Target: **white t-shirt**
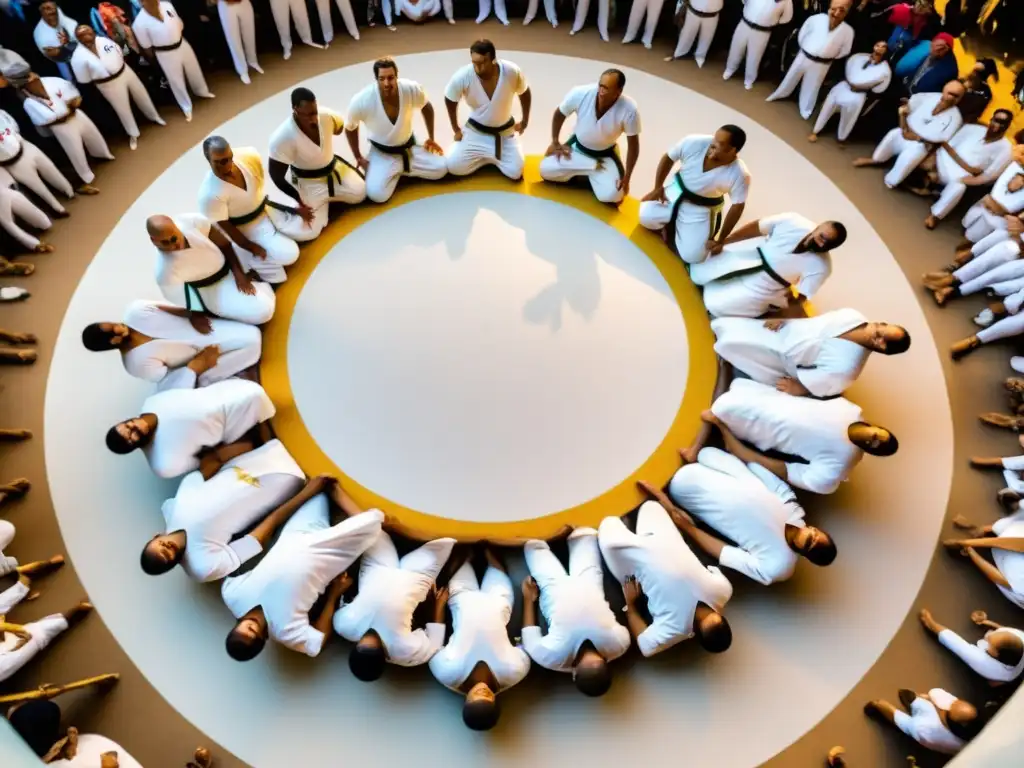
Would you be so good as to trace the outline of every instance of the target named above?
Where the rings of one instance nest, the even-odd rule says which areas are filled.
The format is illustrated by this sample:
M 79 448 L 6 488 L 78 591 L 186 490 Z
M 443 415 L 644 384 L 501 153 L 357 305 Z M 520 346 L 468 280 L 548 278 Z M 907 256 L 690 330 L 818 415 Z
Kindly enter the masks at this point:
M 11 159 L 16 156 L 21 149 L 22 145 L 22 141 L 18 124 L 10 114 L 0 109 L 0 161 L 6 161 Z
M 207 219 L 214 221 L 223 221 L 233 217 L 241 217 L 249 214 L 257 209 L 264 199 L 264 180 L 262 159 L 254 147 L 233 148 L 233 161 L 241 171 L 245 185 L 244 189 L 219 178 L 210 169 L 205 175 L 199 194 L 199 206 L 202 213 Z
M 164 0 L 159 5 L 162 21 L 151 15 L 144 9 L 140 10 L 132 25 L 132 29 L 140 46 L 144 48 L 163 47 L 177 44 L 183 36 L 184 23 L 171 3 Z M 157 51 L 158 57 L 162 53 Z
M 945 109 L 937 114 L 932 113 L 940 101 L 942 93 L 915 93 L 908 102 L 909 113 L 906 118 L 907 126 L 924 140 L 930 143 L 949 142 L 964 123 L 958 108 L 952 107 Z
M 817 227 L 814 223 L 799 214 L 785 213 L 759 219 L 759 231 L 767 238 L 759 247 L 771 268 L 796 288 L 801 295 L 811 299 L 832 272 L 830 252 L 818 253 L 807 251 L 796 253 L 795 249 Z
M 399 103 L 399 111 L 396 120 L 392 123 L 384 108 L 377 83 L 371 83 L 356 94 L 350 103 L 347 113 L 347 130 L 353 130 L 363 122 L 366 126 L 369 140 L 387 146 L 395 147 L 404 145 L 414 133 L 413 119 L 416 113 L 429 101 L 425 90 L 419 83 L 412 80 L 399 78 L 397 84 Z
M 23 102 L 23 108 L 30 119 L 35 126 L 44 127 L 68 116 L 70 112 L 68 105 L 71 101 L 80 98 L 80 93 L 72 83 L 59 77 L 41 77 L 40 80 L 48 95 L 46 99 L 30 96 L 26 97 Z
M 344 130 L 345 122 L 341 115 L 325 107 L 318 106 L 319 144 L 315 143 L 299 128 L 293 117 L 289 117 L 271 136 L 269 156 L 273 160 L 305 170 L 316 170 L 327 166 L 332 162 L 335 154 L 333 142 L 334 132 Z
M 75 78 L 79 83 L 86 84 L 98 79 L 102 79 L 112 76 L 123 68 L 125 64 L 120 46 L 104 36 L 95 37 L 96 54 L 84 45 L 78 45 L 73 53 L 70 61 Z
M 273 440 L 252 451 L 228 461 L 217 474 L 205 481 L 198 471 L 190 473 L 182 480 L 175 497 L 164 502 L 162 509 L 167 534 L 181 530 L 186 533 L 186 547 L 182 566 L 192 579 L 203 582 L 214 581 L 229 575 L 262 550 L 256 538 L 248 536 L 232 541 L 236 535 L 248 529 L 271 511 L 280 501 L 261 492 L 260 479 L 268 475 L 283 474 L 295 478 L 295 491 L 300 490 L 305 475 L 278 439 Z
M 750 174 L 742 160 L 738 158 L 728 165 L 715 168 L 709 171 L 704 172 L 704 160 L 707 152 L 714 139 L 713 136 L 699 135 L 691 135 L 684 138 L 669 150 L 668 155 L 671 160 L 680 163 L 680 173 L 686 189 L 695 194 L 706 197 L 716 197 L 728 194 L 732 204 L 745 203 L 750 183 Z M 685 222 L 689 208 L 699 208 L 685 203 L 681 207 L 680 214 Z M 694 215 L 707 217 L 707 209 L 700 208 Z M 668 183 L 672 183 L 671 177 Z
M 1010 584 L 1010 588 L 999 585 L 999 588 L 1008 599 L 1020 607 L 1024 609 L 1024 553 L 1008 551 L 1003 549 L 993 548 L 992 555 L 996 566 Z M 998 519 L 991 528 L 996 536 L 1008 538 L 1024 538 L 1024 510 L 1020 510 L 1012 515 Z
M 559 110 L 566 118 L 575 113 L 577 117 L 574 133 L 579 142 L 585 147 L 599 152 L 615 145 L 621 135 L 636 136 L 641 132 L 641 122 L 636 102 L 628 95 L 621 95 L 599 120 L 597 116 L 598 85 L 577 86 L 570 90 L 559 106 Z
M 528 88 L 527 82 L 517 65 L 509 61 L 500 59 L 496 62 L 500 69 L 499 79 L 491 98 L 488 97 L 480 80 L 470 63 L 456 71 L 446 87 L 445 98 L 449 101 L 458 102 L 464 98 L 471 111 L 469 117 L 482 125 L 496 128 L 506 124 L 512 117 L 512 110 L 515 96 L 523 94 Z
M 78 25 L 77 21 L 65 15 L 63 11 L 58 8 L 57 27 L 51 27 L 45 20 L 40 19 L 33 31 L 33 39 L 39 51 L 43 52 L 43 48 L 63 48 L 58 35 L 62 29 L 66 34 L 69 43 L 76 43 L 75 30 Z

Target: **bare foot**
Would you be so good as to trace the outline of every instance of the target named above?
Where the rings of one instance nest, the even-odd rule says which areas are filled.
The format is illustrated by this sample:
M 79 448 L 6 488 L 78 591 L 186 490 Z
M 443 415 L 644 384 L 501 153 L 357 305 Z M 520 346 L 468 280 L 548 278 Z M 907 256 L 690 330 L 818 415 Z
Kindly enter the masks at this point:
M 680 449 L 679 452 L 681 458 L 684 464 L 692 464 L 697 462 L 697 450 L 693 447 L 687 447 L 689 448 Z
M 23 495 L 29 491 L 31 487 L 31 482 L 26 478 L 18 478 L 0 487 L 0 493 L 8 497 L 15 497 Z
M 32 438 L 32 431 L 25 429 L 0 429 L 0 441 L 11 441 L 26 440 Z
M 24 364 L 34 363 L 37 358 L 37 353 L 33 350 L 19 350 L 16 354 L 18 361 Z
M 32 344 L 37 343 L 37 338 L 34 334 L 26 333 L 13 333 L 2 331 L 0 331 L 0 337 L 12 344 Z
M 56 555 L 47 560 L 32 562 L 18 567 L 16 570 L 19 576 L 23 576 L 34 577 L 44 575 L 55 571 L 62 567 L 65 563 L 65 558 L 61 555 Z
M 81 601 L 64 615 L 69 625 L 72 625 L 84 619 L 93 609 L 93 605 L 87 601 Z
M 46 254 L 54 252 L 55 249 L 53 245 L 44 243 L 39 243 L 33 250 L 34 253 L 39 254 Z
M 83 195 L 90 196 L 99 194 L 99 189 L 91 184 L 85 184 L 76 189 L 76 192 Z
M 955 528 L 962 530 L 968 530 L 972 531 L 976 530 L 976 526 L 965 517 L 959 514 L 953 518 L 952 523 Z
M 939 222 L 939 220 L 933 215 L 929 215 L 925 220 L 924 225 L 927 229 L 931 230 L 935 229 Z
M 702 412 L 701 417 L 704 422 L 717 426 L 720 422 L 717 416 L 713 412 L 712 410 L 708 409 Z
M 651 498 L 653 499 L 661 495 L 659 490 L 654 487 L 650 482 L 640 480 L 636 482 L 637 487 Z
M 811 133 L 807 138 L 808 141 L 812 143 L 816 143 L 818 141 L 818 137 L 816 133 Z
M 829 750 L 827 757 L 827 765 L 831 768 L 845 768 L 846 764 L 844 757 L 845 753 L 845 749 L 841 746 L 835 746 Z
M 881 709 L 882 700 L 873 700 L 865 703 L 863 710 L 865 714 L 872 717 L 877 716 Z
M 961 540 L 955 539 L 942 540 L 942 546 L 951 553 L 956 554 L 965 554 L 963 545 Z
M 1006 513 L 1011 513 L 1016 512 L 1019 508 L 1019 503 L 1021 500 L 1021 495 L 1015 491 L 1009 488 L 1004 488 L 997 492 L 997 501 Z
M 971 620 L 974 624 L 979 625 L 983 624 L 988 618 L 987 613 L 983 610 L 974 610 L 970 615 Z
M 199 747 L 194 751 L 193 760 L 197 767 L 198 768 L 210 768 L 213 762 L 210 750 L 204 747 Z
M 979 415 L 979 420 L 986 424 L 1015 431 L 1019 431 L 1022 419 L 1019 417 L 1014 417 L 1004 414 L 996 412 L 987 412 Z
M 953 295 L 954 291 L 953 287 L 945 287 L 933 291 L 933 298 L 938 306 L 944 306 L 948 299 Z
M 853 167 L 866 167 L 870 166 L 875 165 L 875 161 L 869 157 L 861 157 L 863 158 L 858 158 L 853 161 Z

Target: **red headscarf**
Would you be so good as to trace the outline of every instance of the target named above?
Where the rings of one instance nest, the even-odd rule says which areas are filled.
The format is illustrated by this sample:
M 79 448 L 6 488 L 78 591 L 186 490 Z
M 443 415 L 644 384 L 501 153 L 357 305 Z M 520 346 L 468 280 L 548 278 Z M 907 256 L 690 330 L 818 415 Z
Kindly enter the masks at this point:
M 889 19 L 891 24 L 901 27 L 910 31 L 914 39 L 918 38 L 930 18 L 930 14 L 919 14 L 915 12 L 913 6 L 909 4 L 902 4 L 892 7 Z

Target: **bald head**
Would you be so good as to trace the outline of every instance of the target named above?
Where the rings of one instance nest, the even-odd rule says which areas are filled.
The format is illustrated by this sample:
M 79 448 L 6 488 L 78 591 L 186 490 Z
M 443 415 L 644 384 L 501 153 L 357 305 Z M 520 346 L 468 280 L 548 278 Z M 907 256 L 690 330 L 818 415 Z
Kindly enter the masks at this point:
M 950 732 L 965 741 L 971 740 L 980 729 L 981 722 L 976 708 L 972 704 L 958 698 L 950 707 L 947 713 L 947 721 Z
M 147 219 L 146 224 L 147 232 L 154 245 L 161 251 L 172 251 L 181 249 L 184 245 L 184 238 L 174 221 L 167 215 L 153 215 Z

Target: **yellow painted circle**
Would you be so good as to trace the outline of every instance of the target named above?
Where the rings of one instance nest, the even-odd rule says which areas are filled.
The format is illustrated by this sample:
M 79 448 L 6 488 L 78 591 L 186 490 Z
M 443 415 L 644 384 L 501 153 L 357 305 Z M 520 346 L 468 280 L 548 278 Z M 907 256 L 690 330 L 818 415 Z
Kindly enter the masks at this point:
M 289 278 L 277 291 L 275 316 L 264 329 L 261 381 L 278 410 L 273 422 L 276 434 L 308 475 L 333 474 L 359 505 L 383 509 L 399 531 L 417 540 L 448 536 L 464 541 L 487 540 L 508 541 L 550 537 L 565 525 L 595 526 L 607 515 L 619 516 L 636 507 L 644 499 L 635 484 L 642 479 L 661 487 L 680 465 L 678 449 L 690 445 L 701 427 L 700 413 L 710 405 L 717 374 L 714 338 L 699 292 L 688 277 L 681 261 L 666 247 L 659 236 L 639 226 L 639 203 L 630 197 L 617 209 L 599 203 L 588 190 L 542 182 L 539 172 L 539 157 L 528 157 L 522 182 L 513 182 L 487 172 L 435 182 L 402 182 L 390 201 L 381 205 L 368 204 L 347 210 L 313 242 L 303 248 L 301 258 L 289 269 Z M 689 346 L 689 374 L 675 419 L 657 448 L 640 467 L 614 487 L 583 503 L 545 516 L 514 522 L 490 523 L 455 520 L 444 517 L 443 510 L 416 510 L 394 503 L 358 483 L 324 453 L 308 431 L 296 407 L 287 370 L 287 342 L 294 308 L 308 278 L 319 263 L 344 237 L 380 213 L 432 195 L 483 191 L 515 192 L 565 204 L 596 218 L 625 236 L 651 259 L 670 287 L 684 320 Z

